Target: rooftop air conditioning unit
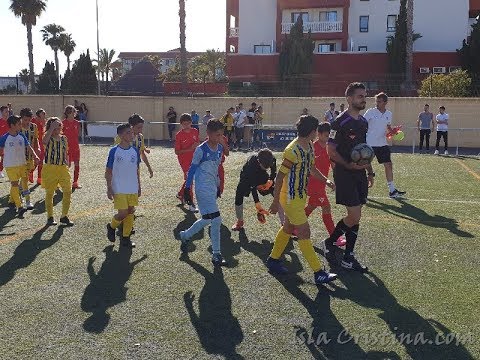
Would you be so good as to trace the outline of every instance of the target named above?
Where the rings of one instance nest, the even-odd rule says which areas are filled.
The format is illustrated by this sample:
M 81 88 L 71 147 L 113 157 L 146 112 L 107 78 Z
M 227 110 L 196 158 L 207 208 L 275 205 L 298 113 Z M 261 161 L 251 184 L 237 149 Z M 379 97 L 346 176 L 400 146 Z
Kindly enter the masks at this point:
M 251 82 L 244 82 L 242 83 L 243 87 L 250 87 L 252 85 Z
M 421 74 L 429 74 L 430 72 L 430 68 L 428 67 L 420 67 L 420 69 L 419 69 Z
M 436 74 L 442 74 L 446 73 L 446 67 L 433 67 L 433 73 Z
M 451 72 L 462 70 L 462 67 L 460 66 L 450 66 L 449 69 L 449 73 L 453 73 Z

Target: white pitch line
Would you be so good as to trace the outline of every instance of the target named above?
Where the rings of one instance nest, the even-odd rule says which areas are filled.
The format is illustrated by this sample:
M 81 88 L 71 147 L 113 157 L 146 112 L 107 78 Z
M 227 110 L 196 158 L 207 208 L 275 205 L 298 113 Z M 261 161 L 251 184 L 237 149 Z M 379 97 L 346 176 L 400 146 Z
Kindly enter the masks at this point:
M 448 203 L 469 204 L 476 205 L 480 205 L 480 201 L 472 201 L 458 200 L 438 199 L 426 199 L 410 198 L 404 197 L 406 198 L 400 198 L 397 200 L 411 201 L 430 202 Z M 384 197 L 368 196 L 368 199 L 385 200 L 396 200 L 398 199 L 392 199 L 388 197 Z

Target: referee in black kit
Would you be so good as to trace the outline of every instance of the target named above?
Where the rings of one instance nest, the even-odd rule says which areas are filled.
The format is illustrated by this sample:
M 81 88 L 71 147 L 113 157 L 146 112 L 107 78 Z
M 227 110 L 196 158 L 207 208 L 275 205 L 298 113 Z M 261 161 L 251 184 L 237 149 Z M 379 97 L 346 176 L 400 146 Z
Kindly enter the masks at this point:
M 336 189 L 336 203 L 346 206 L 347 216 L 340 220 L 331 236 L 325 240 L 325 257 L 333 267 L 338 265 L 336 257 L 336 247 L 333 242 L 345 233 L 346 239 L 346 246 L 344 256 L 340 265 L 345 269 L 362 272 L 367 272 L 368 268 L 360 263 L 354 255 L 354 249 L 358 234 L 362 207 L 366 203 L 369 187 L 373 186 L 375 176 L 371 164 L 361 166 L 352 162 L 351 151 L 357 144 L 366 143 L 366 136 L 368 129 L 368 122 L 360 115 L 360 111 L 366 108 L 366 89 L 364 84 L 356 82 L 347 87 L 345 95 L 349 106 L 347 110 L 336 118 L 333 123 L 327 148 L 330 159 L 334 162 L 333 173 Z

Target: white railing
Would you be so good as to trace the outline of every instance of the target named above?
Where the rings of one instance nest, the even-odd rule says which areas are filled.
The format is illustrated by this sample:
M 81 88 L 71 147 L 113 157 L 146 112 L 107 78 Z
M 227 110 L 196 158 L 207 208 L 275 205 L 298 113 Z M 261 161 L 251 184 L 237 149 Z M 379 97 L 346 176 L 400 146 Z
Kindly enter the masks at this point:
M 233 28 L 230 28 L 230 33 L 229 37 L 234 38 L 238 37 L 239 35 L 239 28 L 237 27 Z
M 342 32 L 343 28 L 343 22 L 337 22 L 326 21 L 322 22 L 304 22 L 303 27 L 304 32 L 306 33 L 310 31 L 313 33 L 325 33 Z M 290 34 L 291 29 L 296 23 L 282 23 L 282 34 Z

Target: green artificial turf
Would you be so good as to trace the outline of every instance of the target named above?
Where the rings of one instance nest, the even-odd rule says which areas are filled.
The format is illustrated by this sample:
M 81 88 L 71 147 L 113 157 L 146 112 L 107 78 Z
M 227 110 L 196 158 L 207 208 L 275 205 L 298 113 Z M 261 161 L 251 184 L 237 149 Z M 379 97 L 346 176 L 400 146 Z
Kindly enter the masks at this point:
M 187 256 L 180 257 L 178 232 L 194 222 L 196 217 L 180 207 L 175 196 L 183 177 L 172 149 L 154 148 L 149 156 L 156 175 L 151 179 L 142 163 L 143 191 L 135 225 L 137 248 L 130 252 L 108 243 L 104 225 L 111 220 L 113 205 L 107 200 L 104 171 L 108 147 L 82 147 L 81 188 L 73 193 L 70 217 L 77 224 L 72 228 L 52 227 L 45 230 L 44 191 L 39 187 L 31 194 L 36 209 L 27 213 L 24 220 L 15 218 L 5 206 L 0 211 L 0 359 L 241 359 L 480 359 L 480 316 L 478 311 L 480 268 L 480 190 L 480 158 L 456 158 L 421 155 L 393 155 L 396 186 L 408 192 L 406 200 L 389 200 L 383 169 L 375 163 L 377 175 L 371 198 L 363 213 L 356 252 L 372 271 L 366 275 L 339 271 L 339 280 L 333 285 L 318 287 L 314 285 L 312 273 L 295 243 L 287 248 L 285 260 L 291 274 L 277 278 L 269 274 L 264 265 L 279 227 L 278 219 L 271 215 L 264 226 L 257 222 L 252 199 L 245 200 L 246 234 L 230 233 L 234 219 L 234 195 L 240 169 L 249 154 L 232 153 L 226 162 L 226 190 L 219 202 L 222 215 L 222 250 L 231 267 L 214 271 L 210 261 L 208 229 L 196 237 Z M 312 238 L 317 248 L 326 234 L 320 215 L 316 212 L 311 216 Z M 9 186 L 4 182 L 0 185 L 1 205 L 6 206 Z M 333 205 L 334 220 L 338 221 L 344 212 L 342 207 Z M 424 345 L 412 343 L 416 335 L 428 342 Z M 62 208 L 59 203 L 55 208 L 57 221 Z M 272 201 L 269 197 L 261 200 L 266 208 Z M 456 333 L 462 337 L 459 344 L 452 338 Z M 459 161 L 474 172 L 469 173 Z

